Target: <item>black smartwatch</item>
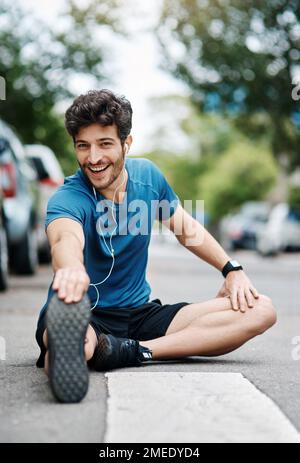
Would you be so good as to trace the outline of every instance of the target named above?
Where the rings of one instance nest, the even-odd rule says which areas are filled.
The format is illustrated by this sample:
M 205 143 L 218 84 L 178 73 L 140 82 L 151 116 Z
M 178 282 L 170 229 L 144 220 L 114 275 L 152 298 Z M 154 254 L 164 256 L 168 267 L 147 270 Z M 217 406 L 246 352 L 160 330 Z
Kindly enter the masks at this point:
M 232 271 L 240 270 L 244 269 L 243 268 L 240 263 L 235 260 L 229 260 L 225 265 L 222 270 L 222 275 L 223 273 L 224 278 L 226 278 L 227 274 Z

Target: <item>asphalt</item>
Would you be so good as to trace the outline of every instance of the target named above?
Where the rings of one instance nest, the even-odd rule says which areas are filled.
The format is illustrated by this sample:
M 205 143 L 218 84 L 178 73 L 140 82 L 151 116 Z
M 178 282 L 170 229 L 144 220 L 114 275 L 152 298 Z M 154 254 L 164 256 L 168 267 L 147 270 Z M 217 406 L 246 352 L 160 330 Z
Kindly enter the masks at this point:
M 41 267 L 36 277 L 12 277 L 10 290 L 0 296 L 0 345 L 2 349 L 0 357 L 0 442 L 104 442 L 107 425 L 107 406 L 109 395 L 107 376 L 101 373 L 92 373 L 88 395 L 82 403 L 75 405 L 59 405 L 52 399 L 47 378 L 43 372 L 34 366 L 39 351 L 34 338 L 35 327 L 38 313 L 44 302 L 52 273 L 50 267 Z M 172 361 L 154 362 L 143 367 L 143 372 L 222 373 L 240 373 L 276 404 L 295 428 L 300 432 L 300 354 L 296 356 L 295 341 L 300 335 L 300 288 L 299 284 L 300 268 L 299 254 L 287 254 L 272 258 L 262 258 L 251 252 L 236 252 L 233 256 L 242 262 L 246 271 L 260 292 L 271 296 L 278 313 L 278 322 L 271 330 L 251 341 L 234 352 L 222 357 L 210 358 L 191 357 Z M 164 303 L 184 301 L 194 302 L 208 300 L 215 296 L 223 280 L 218 272 L 178 245 L 171 242 L 162 246 L 156 243 L 151 248 L 148 271 L 148 279 L 151 285 L 153 298 L 159 297 Z M 137 372 L 136 368 L 126 368 L 123 372 Z M 4 343 L 6 348 L 4 357 L 3 347 Z

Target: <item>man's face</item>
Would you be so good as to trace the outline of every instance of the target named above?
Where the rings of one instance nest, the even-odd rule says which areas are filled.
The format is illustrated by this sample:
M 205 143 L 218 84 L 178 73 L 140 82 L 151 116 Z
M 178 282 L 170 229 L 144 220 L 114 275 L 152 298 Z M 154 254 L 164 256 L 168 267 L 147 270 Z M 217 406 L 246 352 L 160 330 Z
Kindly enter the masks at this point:
M 121 173 L 124 163 L 124 155 L 120 140 L 118 136 L 116 125 L 105 126 L 96 123 L 85 127 L 81 128 L 75 138 L 75 147 L 77 158 L 81 168 L 92 184 L 98 190 L 103 190 L 108 188 L 117 178 Z

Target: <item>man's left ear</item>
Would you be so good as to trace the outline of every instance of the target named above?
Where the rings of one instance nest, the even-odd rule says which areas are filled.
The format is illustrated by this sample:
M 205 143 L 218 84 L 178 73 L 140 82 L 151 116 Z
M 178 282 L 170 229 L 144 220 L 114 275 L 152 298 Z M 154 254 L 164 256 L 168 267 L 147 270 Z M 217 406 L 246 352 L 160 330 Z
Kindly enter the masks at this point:
M 127 151 L 128 152 L 132 143 L 133 139 L 132 141 L 132 135 L 130 134 L 127 138 L 125 142 L 125 147 L 126 145 L 128 146 Z

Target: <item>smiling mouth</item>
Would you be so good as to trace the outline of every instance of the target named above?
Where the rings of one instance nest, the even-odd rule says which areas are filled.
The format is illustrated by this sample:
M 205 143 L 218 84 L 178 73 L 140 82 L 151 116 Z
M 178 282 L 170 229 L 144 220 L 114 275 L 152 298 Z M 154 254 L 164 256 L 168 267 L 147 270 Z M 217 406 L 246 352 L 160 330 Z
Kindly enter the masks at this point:
M 89 171 L 93 173 L 94 174 L 99 174 L 106 171 L 110 165 L 109 163 L 108 165 L 104 166 L 93 166 L 95 167 L 88 166 Z

